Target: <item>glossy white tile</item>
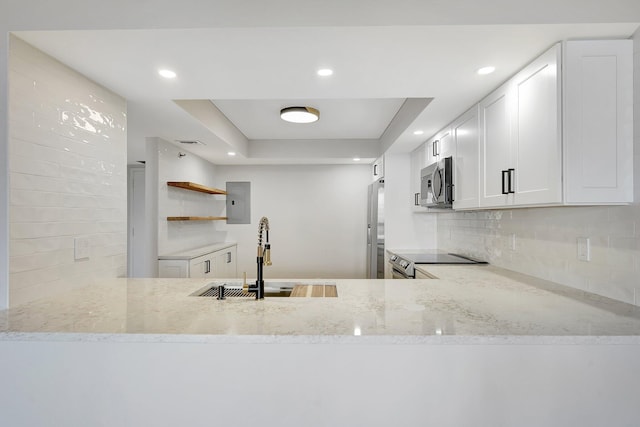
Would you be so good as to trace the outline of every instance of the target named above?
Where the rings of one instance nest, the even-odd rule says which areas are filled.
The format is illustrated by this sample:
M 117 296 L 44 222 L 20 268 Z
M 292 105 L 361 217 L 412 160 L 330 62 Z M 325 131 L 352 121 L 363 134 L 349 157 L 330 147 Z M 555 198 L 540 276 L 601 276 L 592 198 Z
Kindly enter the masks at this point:
M 10 54 L 9 96 L 10 214 L 10 297 L 12 304 L 23 303 L 32 299 L 81 286 L 99 278 L 118 277 L 126 266 L 126 101 L 22 41 L 12 36 Z M 96 237 L 108 242 L 104 251 L 91 251 L 91 259 L 80 262 L 73 260 L 73 236 L 87 235 L 93 244 Z

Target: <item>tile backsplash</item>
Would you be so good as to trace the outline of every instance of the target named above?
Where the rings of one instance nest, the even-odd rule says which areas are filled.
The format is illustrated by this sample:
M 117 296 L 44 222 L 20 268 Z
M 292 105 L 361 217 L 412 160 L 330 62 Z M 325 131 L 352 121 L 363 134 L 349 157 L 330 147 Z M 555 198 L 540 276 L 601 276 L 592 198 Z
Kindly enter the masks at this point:
M 126 276 L 127 187 L 126 179 L 126 101 L 16 37 L 11 36 L 9 55 L 9 168 L 10 190 L 9 215 L 9 255 L 10 305 L 15 306 L 31 300 L 95 282 L 99 279 Z M 89 245 L 88 257 L 75 256 L 74 239 L 78 237 L 87 238 Z
M 452 252 L 463 253 L 484 259 L 494 265 L 634 304 L 640 305 L 640 206 L 618 206 L 614 207 L 568 207 L 502 210 L 448 213 L 438 213 L 438 248 Z M 578 260 L 578 238 L 588 238 L 590 243 L 590 261 Z

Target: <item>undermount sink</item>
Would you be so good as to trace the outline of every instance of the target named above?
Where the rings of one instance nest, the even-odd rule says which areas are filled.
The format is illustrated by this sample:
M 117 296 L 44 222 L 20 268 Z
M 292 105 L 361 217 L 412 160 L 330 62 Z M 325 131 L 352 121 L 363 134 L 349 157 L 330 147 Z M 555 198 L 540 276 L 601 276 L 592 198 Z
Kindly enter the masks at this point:
M 193 293 L 191 296 L 214 297 L 218 298 L 218 291 L 220 286 L 224 286 L 224 294 L 225 298 L 233 297 L 236 298 L 255 298 L 255 293 L 251 293 L 243 289 L 243 284 L 240 282 L 213 282 Z M 265 282 L 264 292 L 264 297 L 289 297 L 291 294 L 295 285 L 295 282 Z

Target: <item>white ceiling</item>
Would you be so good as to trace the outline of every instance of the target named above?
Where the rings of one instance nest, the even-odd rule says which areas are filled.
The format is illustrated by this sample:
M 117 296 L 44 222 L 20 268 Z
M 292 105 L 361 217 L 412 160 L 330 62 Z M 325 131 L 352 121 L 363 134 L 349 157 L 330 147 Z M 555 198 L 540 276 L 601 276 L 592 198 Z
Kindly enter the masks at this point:
M 320 15 L 296 20 L 294 15 L 265 12 L 263 21 L 256 16 L 214 24 L 219 28 L 99 30 L 83 29 L 56 31 L 16 31 L 18 36 L 128 99 L 129 163 L 144 159 L 144 136 L 158 136 L 169 140 L 196 139 L 206 143 L 198 154 L 216 163 L 301 163 L 348 162 L 363 149 L 364 139 L 376 149 L 367 151 L 370 155 L 385 144 L 377 141 L 406 98 L 434 98 L 392 141 L 391 152 L 408 152 L 558 40 L 582 38 L 627 38 L 639 27 L 640 3 L 621 0 L 583 3 L 572 0 L 568 2 L 541 2 L 524 16 L 515 15 L 512 8 L 495 9 L 492 13 L 460 13 L 460 23 L 482 22 L 488 25 L 383 25 L 385 14 L 343 15 Z M 244 148 L 235 146 L 240 139 L 230 138 L 178 106 L 173 100 L 211 100 L 245 137 Z M 320 108 L 322 120 L 308 127 L 289 127 L 278 118 L 279 108 L 296 103 Z M 388 23 L 421 21 L 405 9 L 401 15 L 388 13 Z M 157 75 L 158 67 L 174 68 L 179 78 L 168 82 Z M 444 22 L 455 23 L 456 8 L 436 8 Z M 292 141 L 323 145 L 291 154 Z M 479 77 L 474 70 L 488 64 L 496 66 L 496 73 Z M 421 13 L 434 2 L 402 1 Z M 321 78 L 314 73 L 321 67 L 334 68 L 334 76 Z M 591 3 L 616 4 L 619 9 L 593 8 Z M 602 22 L 603 16 L 620 23 L 589 24 L 579 22 Z M 269 154 L 256 145 L 270 139 Z M 239 148 L 240 155 L 229 159 L 225 152 Z M 565 5 L 586 6 L 575 14 Z M 158 12 L 158 22 L 165 22 L 171 18 Z M 425 132 L 421 137 L 412 134 L 417 128 Z M 364 26 L 367 18 L 377 26 Z M 135 22 L 119 28 L 135 28 Z M 425 22 L 434 18 L 425 14 Z
M 212 100 L 216 107 L 249 139 L 255 140 L 266 139 L 378 139 L 401 107 L 405 99 L 390 98 L 388 99 L 300 99 L 278 100 Z M 285 122 L 278 117 L 281 109 L 290 106 L 309 106 L 320 110 L 320 121 L 308 124 L 298 124 Z

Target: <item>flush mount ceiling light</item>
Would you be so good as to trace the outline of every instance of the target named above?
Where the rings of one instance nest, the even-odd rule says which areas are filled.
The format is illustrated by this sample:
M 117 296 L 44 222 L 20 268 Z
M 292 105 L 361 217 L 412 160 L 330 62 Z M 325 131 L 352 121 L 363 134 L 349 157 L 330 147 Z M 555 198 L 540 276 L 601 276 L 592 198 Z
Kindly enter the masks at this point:
M 481 75 L 485 75 L 490 74 L 495 71 L 495 67 L 491 66 L 485 66 L 487 67 L 483 67 L 477 70 L 477 74 Z
M 417 130 L 412 133 L 415 135 L 422 135 L 424 132 L 421 130 Z
M 294 107 L 290 107 L 284 108 L 280 111 L 280 115 L 281 119 L 288 122 L 297 123 L 311 123 L 317 121 L 319 118 L 319 112 L 317 109 L 310 107 L 304 107 L 296 106 Z
M 324 69 L 320 69 L 317 71 L 317 75 L 320 76 L 325 77 L 330 76 L 333 74 L 333 70 L 328 68 L 322 68 Z
M 160 69 L 159 71 L 158 69 L 158 74 L 163 77 L 168 79 L 172 79 L 176 77 L 177 75 L 174 71 L 167 69 Z

